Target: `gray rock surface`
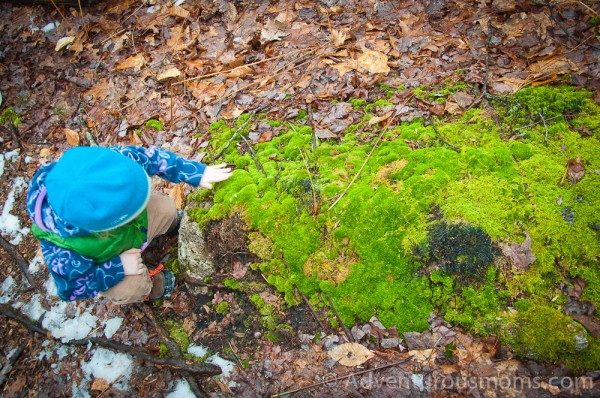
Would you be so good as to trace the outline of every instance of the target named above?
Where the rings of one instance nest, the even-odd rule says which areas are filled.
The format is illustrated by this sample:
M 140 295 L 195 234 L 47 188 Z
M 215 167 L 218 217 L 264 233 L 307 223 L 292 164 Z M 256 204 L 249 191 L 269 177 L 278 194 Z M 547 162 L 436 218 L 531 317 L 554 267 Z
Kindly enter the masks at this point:
M 197 223 L 190 219 L 188 214 L 189 206 L 184 213 L 179 230 L 178 259 L 186 276 L 198 280 L 202 280 L 214 273 L 214 268 L 206 252 L 206 247 L 203 233 L 200 229 Z

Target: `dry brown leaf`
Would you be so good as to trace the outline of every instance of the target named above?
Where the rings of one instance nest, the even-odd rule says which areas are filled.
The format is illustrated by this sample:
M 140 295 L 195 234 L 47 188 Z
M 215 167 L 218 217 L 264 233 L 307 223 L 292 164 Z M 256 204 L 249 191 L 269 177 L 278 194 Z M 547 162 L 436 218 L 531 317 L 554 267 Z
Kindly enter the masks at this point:
M 52 152 L 49 148 L 43 148 L 42 150 L 41 148 L 39 155 L 41 158 L 45 158 L 49 156 Z
M 357 366 L 362 364 L 374 356 L 372 352 L 362 345 L 357 343 L 346 343 L 335 347 L 331 350 L 328 353 L 331 358 L 337 361 L 342 365 L 347 366 Z
M 55 51 L 57 52 L 70 45 L 75 41 L 75 36 L 69 36 L 59 39 L 55 47 Z
M 531 64 L 529 68 L 531 72 L 537 75 L 542 74 L 561 74 L 568 73 L 573 71 L 577 71 L 576 66 L 564 56 L 558 57 L 553 57 L 549 59 L 541 61 Z
M 371 50 L 365 48 L 363 50 L 363 54 L 360 55 L 356 61 L 358 70 L 375 74 L 378 73 L 382 73 L 386 74 L 391 70 L 387 64 L 389 58 L 384 54 L 380 52 Z
M 531 246 L 532 242 L 531 238 L 528 232 L 526 231 L 526 238 L 522 244 L 518 244 L 514 242 L 507 244 L 500 244 L 500 247 L 504 255 L 510 259 L 511 263 L 515 266 L 516 270 L 528 270 L 530 265 L 534 263 L 536 259 L 536 255 L 533 255 Z
M 145 63 L 145 59 L 143 54 L 142 53 L 138 53 L 138 54 L 129 57 L 124 60 L 118 64 L 117 65 L 117 69 L 119 70 L 123 70 L 133 68 L 138 71 Z
M 104 379 L 100 378 L 96 378 L 92 383 L 91 388 L 92 391 L 104 391 L 108 390 L 111 386 L 109 382 Z
M 436 356 L 435 349 L 425 349 L 423 350 L 413 350 L 408 352 L 408 356 L 412 356 L 412 360 L 419 363 L 423 366 L 433 366 Z
M 347 33 L 344 31 L 333 29 L 331 31 L 331 37 L 332 41 L 335 46 L 342 46 L 349 37 Z
M 168 195 L 170 197 L 173 199 L 178 209 L 183 209 L 184 205 L 185 198 L 185 194 L 183 186 L 183 184 L 176 184 L 171 190 Z
M 342 77 L 347 73 L 355 69 L 347 63 L 338 63 L 332 66 L 340 75 Z
M 64 127 L 63 132 L 69 145 L 74 146 L 74 147 L 79 145 L 80 139 L 79 134 L 75 131 Z
M 453 115 L 458 113 L 462 113 L 460 106 L 456 103 L 455 102 L 447 101 L 444 106 L 444 111 L 448 113 Z
M 393 111 L 391 111 L 380 117 L 374 117 L 370 119 L 369 119 L 368 123 L 369 125 L 373 125 L 385 120 L 389 118 L 393 113 Z
M 172 67 L 163 72 L 157 76 L 157 81 L 162 81 L 171 78 L 179 77 L 181 75 L 181 71 L 175 67 Z
M 100 79 L 97 83 L 84 93 L 85 96 L 91 95 L 93 97 L 97 100 L 102 100 L 108 97 L 111 93 L 114 88 L 114 82 L 105 77 L 104 79 Z
M 239 78 L 247 76 L 247 75 L 252 73 L 253 71 L 250 67 L 246 66 L 241 66 L 232 70 L 225 75 L 229 78 Z
M 278 21 L 269 19 L 261 31 L 260 39 L 262 43 L 273 41 L 278 41 L 289 34 L 285 32 L 286 24 Z
M 189 11 L 188 11 L 181 7 L 176 5 L 173 5 L 169 10 L 169 14 L 172 16 L 180 17 L 184 19 L 188 18 L 190 14 Z
M 248 267 L 244 265 L 240 262 L 237 261 L 233 263 L 233 269 L 232 276 L 236 279 L 242 279 L 246 274 L 248 270 Z
M 199 69 L 203 67 L 206 62 L 205 60 L 199 59 L 195 59 L 187 62 L 188 66 L 189 67 Z

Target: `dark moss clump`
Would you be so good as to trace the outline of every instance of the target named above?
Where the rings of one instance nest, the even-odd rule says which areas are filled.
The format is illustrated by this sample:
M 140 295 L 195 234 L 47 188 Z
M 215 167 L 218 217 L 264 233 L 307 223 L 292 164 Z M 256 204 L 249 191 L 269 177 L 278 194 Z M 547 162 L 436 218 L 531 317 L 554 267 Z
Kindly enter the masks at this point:
M 494 260 L 494 249 L 491 238 L 481 228 L 462 223 L 454 224 L 442 222 L 433 225 L 429 228 L 428 243 L 428 250 L 429 260 L 439 267 L 444 273 L 455 276 L 457 280 L 468 282 L 481 281 L 485 275 L 488 265 Z

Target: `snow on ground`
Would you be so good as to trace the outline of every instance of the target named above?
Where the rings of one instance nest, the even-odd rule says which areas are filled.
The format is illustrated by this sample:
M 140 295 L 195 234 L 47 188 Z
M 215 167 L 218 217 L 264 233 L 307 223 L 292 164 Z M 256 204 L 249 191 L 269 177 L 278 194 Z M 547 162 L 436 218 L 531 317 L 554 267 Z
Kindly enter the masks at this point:
M 12 210 L 15 203 L 15 198 L 27 185 L 23 177 L 18 177 L 13 180 L 11 185 L 12 189 L 7 196 L 2 212 L 0 215 L 0 231 L 4 236 L 8 235 L 10 238 L 10 243 L 14 245 L 21 243 L 23 236 L 29 233 L 29 228 L 25 227 L 21 227 L 19 218 L 16 216 L 10 213 Z M 6 160 L 7 154 L 3 154 Z
M 187 380 L 183 379 L 180 379 L 177 384 L 173 392 L 169 393 L 165 398 L 195 398 L 195 394 L 192 391 Z

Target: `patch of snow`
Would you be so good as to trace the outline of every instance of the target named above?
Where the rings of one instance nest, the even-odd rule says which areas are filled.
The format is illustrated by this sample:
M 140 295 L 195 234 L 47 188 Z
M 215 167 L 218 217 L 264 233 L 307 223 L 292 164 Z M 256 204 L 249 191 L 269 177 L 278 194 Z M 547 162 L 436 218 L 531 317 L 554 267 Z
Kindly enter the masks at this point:
M 50 276 L 45 283 L 44 286 L 46 290 L 48 296 L 58 296 L 57 288 L 52 276 Z
M 43 32 L 48 33 L 57 28 L 60 24 L 59 22 L 50 22 L 41 29 Z
M 220 377 L 229 377 L 236 365 L 232 362 L 224 359 L 215 354 L 209 358 L 208 358 L 206 362 L 209 363 L 213 364 L 220 367 L 222 371 Z
M 36 255 L 31 261 L 29 264 L 28 271 L 29 269 L 30 274 L 34 274 L 38 272 L 40 269 L 40 265 L 44 264 L 44 261 L 42 256 Z
M 4 304 L 10 301 L 11 297 L 11 294 L 14 287 L 14 280 L 13 278 L 10 274 L 2 283 L 0 286 L 0 304 Z
M 183 4 L 183 2 L 184 4 L 186 0 L 177 0 L 174 4 L 174 5 L 179 6 Z
M 59 345 L 55 350 L 55 354 L 57 355 L 58 359 L 62 359 L 68 355 L 72 355 L 75 351 L 74 347 L 70 347 L 65 345 Z
M 419 391 L 423 392 L 425 388 L 424 386 L 423 379 L 423 375 L 421 374 L 416 374 L 414 373 L 410 375 L 410 377 L 413 383 L 419 390 Z
M 194 398 L 195 396 L 190 387 L 188 382 L 184 379 L 180 379 L 177 384 L 174 390 L 165 397 L 166 398 Z
M 25 303 L 21 309 L 21 311 L 25 314 L 31 319 L 38 321 L 41 317 L 47 310 L 44 307 L 41 302 L 41 294 L 34 294 L 29 302 Z
M 27 164 L 32 163 L 30 162 L 34 159 L 30 156 L 26 156 L 24 159 L 25 163 Z
M 91 398 L 90 393 L 89 395 L 88 389 L 89 381 L 86 386 L 85 384 L 82 385 L 77 385 L 77 383 L 72 383 L 72 385 L 71 389 L 72 391 L 72 395 L 71 393 L 72 398 Z
M 71 318 L 66 316 L 67 302 L 57 302 L 46 314 L 42 322 L 42 326 L 50 331 L 55 338 L 59 338 L 64 342 L 69 340 L 86 338 L 97 326 L 98 317 L 90 314 L 87 309 Z
M 4 154 L 0 154 L 0 177 L 2 176 L 4 172 L 4 168 L 5 164 Z
M 155 13 L 161 9 L 160 5 L 156 5 L 149 7 L 146 11 L 146 13 L 151 14 Z
M 197 346 L 193 344 L 191 344 L 188 348 L 187 352 L 199 358 L 203 358 L 208 353 L 208 349 L 202 346 Z
M 88 377 L 93 375 L 93 378 L 101 378 L 105 380 L 109 383 L 115 383 L 113 387 L 120 389 L 127 389 L 127 384 L 133 368 L 134 363 L 131 356 L 121 353 L 115 353 L 109 350 L 102 348 L 98 348 L 94 352 L 89 362 L 82 361 L 81 368 Z
M 19 218 L 16 216 L 9 213 L 13 208 L 15 202 L 15 198 L 27 185 L 23 177 L 18 177 L 13 180 L 12 189 L 7 196 L 2 212 L 0 215 L 0 232 L 4 235 L 8 235 L 12 238 L 9 242 L 14 245 L 18 245 L 22 240 L 23 236 L 29 233 L 29 228 L 25 227 L 21 228 Z
M 4 157 L 6 161 L 8 161 L 12 163 L 18 158 L 19 154 L 19 149 L 14 149 L 14 150 L 4 153 Z
M 107 338 L 111 339 L 116 332 L 121 326 L 123 322 L 123 318 L 112 318 L 105 321 L 105 326 L 104 333 Z

